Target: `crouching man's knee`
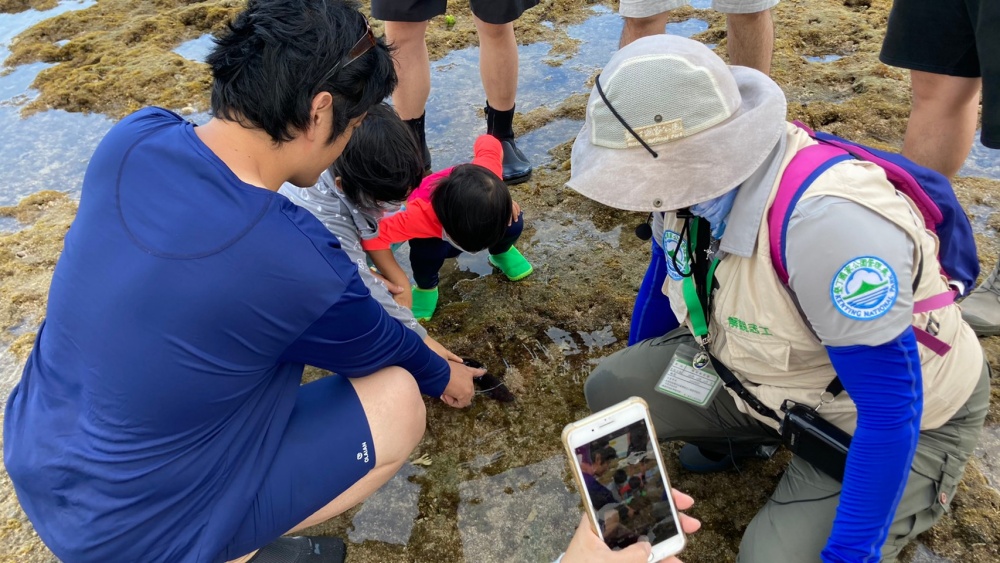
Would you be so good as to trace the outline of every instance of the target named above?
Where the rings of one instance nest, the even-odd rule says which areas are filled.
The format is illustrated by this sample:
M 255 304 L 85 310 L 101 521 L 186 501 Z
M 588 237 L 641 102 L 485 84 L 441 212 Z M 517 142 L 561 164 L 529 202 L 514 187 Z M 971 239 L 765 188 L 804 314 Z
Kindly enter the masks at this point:
M 376 460 L 379 465 L 390 464 L 400 464 L 405 461 L 423 437 L 426 427 L 426 407 L 417 385 L 410 372 L 398 367 L 390 367 L 363 378 L 353 380 L 367 417 L 377 452 Z

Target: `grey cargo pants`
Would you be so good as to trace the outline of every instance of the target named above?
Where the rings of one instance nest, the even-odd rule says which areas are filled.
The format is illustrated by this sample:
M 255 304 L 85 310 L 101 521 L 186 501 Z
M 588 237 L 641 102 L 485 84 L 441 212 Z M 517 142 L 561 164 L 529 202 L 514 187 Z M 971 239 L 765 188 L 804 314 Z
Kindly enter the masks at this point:
M 683 440 L 714 451 L 751 450 L 762 444 L 780 444 L 780 437 L 773 429 L 740 412 L 731 396 L 722 389 L 707 409 L 703 409 L 655 391 L 654 387 L 680 344 L 694 342 L 688 330 L 682 327 L 664 336 L 647 340 L 620 351 L 604 359 L 587 380 L 585 391 L 590 410 L 597 411 L 631 396 L 641 396 L 649 405 L 659 441 Z M 902 548 L 919 534 L 931 527 L 946 511 L 961 479 L 967 461 L 977 444 L 989 404 L 989 367 L 984 364 L 981 379 L 971 397 L 946 424 L 937 429 L 921 432 L 907 485 L 882 550 L 882 562 L 894 562 Z M 841 484 L 795 456 L 770 499 L 748 525 L 741 543 L 738 561 L 742 563 L 780 563 L 817 562 L 830 534 L 839 499 Z

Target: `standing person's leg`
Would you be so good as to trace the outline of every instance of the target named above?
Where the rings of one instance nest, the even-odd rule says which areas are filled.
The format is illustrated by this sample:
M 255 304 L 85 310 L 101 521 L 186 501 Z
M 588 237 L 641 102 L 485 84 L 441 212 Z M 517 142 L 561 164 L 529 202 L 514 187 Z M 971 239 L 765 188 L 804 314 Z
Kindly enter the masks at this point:
M 903 547 L 939 520 L 952 500 L 968 460 L 977 444 L 989 405 L 990 381 L 988 366 L 984 364 L 980 382 L 970 398 L 946 424 L 940 428 L 921 432 L 909 478 L 881 551 L 881 562 L 893 563 Z M 775 561 L 818 560 L 831 532 L 838 507 L 841 484 L 795 456 L 768 502 L 748 525 L 741 543 L 738 561 L 742 563 L 769 563 Z
M 623 47 L 640 38 L 664 33 L 666 25 L 670 19 L 669 11 L 687 4 L 687 0 L 621 0 L 618 11 L 624 20 L 623 27 L 620 38 L 619 47 Z
M 974 28 L 966 0 L 894 0 L 879 59 L 885 64 L 911 70 L 913 100 L 902 153 L 917 163 L 935 169 L 949 178 L 959 170 L 971 147 L 976 123 L 981 72 Z
M 733 13 L 727 14 L 727 29 L 729 60 L 730 64 L 754 68 L 766 74 L 770 72 L 774 43 L 774 30 L 771 10 L 767 10 L 750 13 Z
M 473 12 L 480 43 L 480 74 L 487 100 L 486 108 L 487 132 L 500 140 L 504 151 L 503 166 L 503 180 L 509 184 L 521 183 L 530 178 L 532 167 L 514 141 L 513 121 L 518 80 L 519 63 L 517 45 L 513 23 L 525 10 L 537 4 L 537 0 L 472 0 L 470 4 Z
M 425 122 L 425 107 L 430 91 L 430 64 L 425 38 L 428 20 L 446 11 L 447 0 L 371 0 L 371 12 L 373 17 L 385 21 L 386 40 L 395 47 L 394 58 L 398 81 L 397 87 L 392 96 L 393 106 L 402 119 L 411 127 L 420 145 L 426 170 L 431 170 L 431 157 L 426 143 Z
M 754 68 L 766 74 L 770 72 L 774 43 L 774 30 L 771 9 L 778 4 L 777 0 L 713 0 L 712 8 L 727 15 L 727 47 L 730 64 Z
M 334 375 L 300 387 L 295 407 L 287 424 L 278 453 L 241 527 L 221 556 L 232 561 L 247 561 L 262 547 L 258 560 L 276 561 L 269 555 L 294 553 L 300 545 L 310 541 L 278 537 L 325 521 L 360 503 L 394 476 L 422 438 L 425 427 L 425 407 L 414 379 L 406 370 L 391 366 L 365 377 L 349 379 Z
M 962 166 L 970 151 L 974 140 L 978 117 L 981 79 L 955 76 L 911 70 L 912 104 L 902 149 L 902 154 L 917 163 L 937 171 L 949 178 L 953 177 Z
M 416 320 L 430 320 L 437 306 L 439 295 L 439 271 L 443 264 L 445 259 L 459 255 L 461 251 L 442 239 L 431 238 L 427 239 L 413 239 L 409 241 L 411 267 L 416 284 L 412 290 L 413 304 L 412 311 Z

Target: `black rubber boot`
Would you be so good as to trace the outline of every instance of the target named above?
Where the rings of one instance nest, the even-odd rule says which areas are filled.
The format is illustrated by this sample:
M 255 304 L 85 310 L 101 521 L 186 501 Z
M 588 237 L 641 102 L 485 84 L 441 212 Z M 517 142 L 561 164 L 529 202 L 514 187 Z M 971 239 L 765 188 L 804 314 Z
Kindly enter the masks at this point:
M 426 114 L 422 114 L 419 118 L 409 119 L 404 121 L 410 128 L 417 140 L 420 147 L 424 166 L 424 172 L 425 176 L 431 173 L 431 155 L 426 141 L 425 124 L 425 120 Z
M 528 180 L 532 172 L 532 166 L 528 160 L 515 144 L 512 125 L 515 108 L 505 111 L 494 110 L 487 101 L 485 109 L 487 124 L 487 133 L 498 139 L 501 143 L 503 150 L 503 180 L 509 185 L 519 184 Z
M 346 556 L 346 544 L 339 538 L 334 537 L 298 536 L 296 537 L 282 537 L 261 548 L 247 563 L 344 563 Z

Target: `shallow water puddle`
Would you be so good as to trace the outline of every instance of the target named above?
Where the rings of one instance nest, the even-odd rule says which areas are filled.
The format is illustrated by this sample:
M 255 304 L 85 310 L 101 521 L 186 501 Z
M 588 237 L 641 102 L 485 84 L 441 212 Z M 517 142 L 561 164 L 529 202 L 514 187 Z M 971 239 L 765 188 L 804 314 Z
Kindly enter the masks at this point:
M 996 235 L 996 231 L 989 227 L 989 218 L 996 212 L 995 208 L 987 205 L 979 204 L 974 205 L 970 205 L 967 210 L 974 233 L 992 237 Z
M 570 95 L 586 91 L 585 84 L 607 61 L 617 49 L 622 22 L 617 13 L 604 6 L 591 7 L 594 16 L 585 22 L 567 27 L 567 35 L 580 42 L 577 52 L 569 57 L 550 56 L 551 45 L 543 42 L 519 47 L 519 84 L 516 102 L 519 114 L 541 107 L 554 109 Z M 472 144 L 476 136 L 485 132 L 485 121 L 481 113 L 485 103 L 478 66 L 479 48 L 471 47 L 451 52 L 431 65 L 431 93 L 426 107 L 428 143 L 431 149 L 434 169 L 439 169 L 470 160 Z M 572 138 L 582 122 L 566 119 L 554 121 L 537 130 L 518 137 L 518 146 L 536 166 L 549 161 L 547 151 L 556 145 Z M 667 32 L 687 37 L 708 29 L 708 23 L 697 18 L 667 25 Z M 697 3 L 707 7 L 708 3 L 702 0 Z
M 982 177 L 1000 180 L 1000 150 L 990 149 L 984 146 L 981 142 L 981 131 L 977 131 L 972 149 L 962 168 L 957 175 L 961 176 Z
M 184 42 L 173 50 L 173 52 L 189 60 L 196 62 L 204 63 L 214 46 L 214 36 L 209 33 L 195 39 Z
M 586 347 L 589 354 L 618 342 L 614 335 L 610 324 L 603 328 L 590 332 L 580 331 L 575 333 L 577 337 L 572 333 L 556 327 L 551 327 L 545 330 L 546 335 L 566 357 L 576 355 L 583 351 L 579 345 L 578 340 Z
M 25 196 L 45 189 L 78 192 L 83 173 L 92 151 L 114 122 L 98 114 L 86 115 L 55 110 L 40 113 L 23 120 L 20 115 L 21 107 L 37 95 L 28 87 L 39 72 L 51 65 L 37 63 L 18 67 L 0 77 L 0 152 L 3 156 L 4 164 L 0 169 L 0 205 L 12 205 Z M 41 21 L 65 12 L 84 9 L 95 4 L 93 0 L 62 2 L 52 9 L 44 11 L 30 10 L 16 14 L 0 14 L 0 60 L 8 58 L 10 41 L 24 30 Z
M 567 487 L 563 479 L 566 468 L 565 457 L 557 455 L 535 464 L 512 469 L 497 475 L 469 481 L 459 484 L 458 528 L 464 553 L 475 554 L 475 560 L 483 563 L 521 561 L 553 561 L 567 546 L 580 517 L 578 494 Z
M 828 55 L 816 56 L 804 56 L 803 58 L 807 61 L 813 63 L 830 63 L 842 59 L 843 57 L 842 55 L 834 54 L 826 54 Z

